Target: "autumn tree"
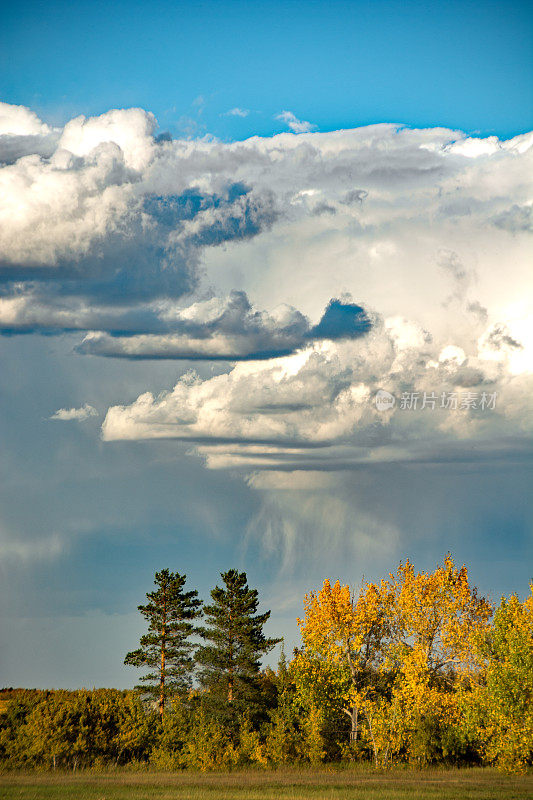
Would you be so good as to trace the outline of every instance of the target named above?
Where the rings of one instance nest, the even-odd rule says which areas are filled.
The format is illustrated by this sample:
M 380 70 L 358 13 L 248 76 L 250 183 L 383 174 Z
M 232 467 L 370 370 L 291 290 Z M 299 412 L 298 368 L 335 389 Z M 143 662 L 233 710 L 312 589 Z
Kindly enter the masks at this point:
M 141 637 L 139 649 L 127 653 L 124 664 L 142 668 L 149 668 L 149 672 L 140 678 L 142 685 L 136 687 L 158 699 L 160 717 L 163 717 L 166 699 L 170 695 L 186 690 L 191 684 L 194 665 L 192 636 L 197 630 L 193 621 L 201 614 L 197 591 L 184 591 L 186 576 L 165 569 L 156 573 L 154 583 L 158 589 L 145 595 L 149 602 L 145 605 L 139 605 L 138 609 L 148 623 L 148 632 Z
M 258 697 L 259 685 L 260 659 L 278 643 L 279 639 L 266 637 L 262 629 L 270 616 L 270 610 L 261 614 L 257 613 L 259 602 L 257 590 L 249 588 L 246 573 L 232 569 L 222 574 L 223 587 L 216 586 L 211 592 L 212 604 L 204 607 L 207 624 L 200 632 L 206 643 L 197 650 L 197 661 L 201 668 L 199 677 L 202 686 L 209 691 L 209 696 L 220 709 L 241 712 L 254 704 Z
M 356 742 L 360 725 L 359 716 L 362 699 L 369 684 L 374 677 L 382 658 L 384 644 L 389 637 L 391 596 L 391 589 L 385 582 L 380 586 L 370 583 L 364 583 L 358 595 L 351 592 L 348 585 L 341 585 L 338 580 L 333 586 L 326 578 L 321 589 L 306 595 L 304 599 L 305 615 L 303 619 L 298 619 L 304 648 L 296 654 L 295 670 L 300 692 L 307 690 L 313 694 L 312 701 L 321 705 L 327 704 L 332 708 L 337 704 L 350 719 L 350 742 Z
M 523 604 L 515 594 L 508 598 L 503 598 L 495 614 L 493 625 L 480 635 L 475 644 L 475 652 L 482 664 L 481 673 L 474 672 L 463 694 L 464 727 L 473 740 L 479 742 L 484 760 L 507 770 L 520 770 L 533 762 L 533 583 L 529 594 Z
M 421 734 L 422 730 L 441 732 L 456 727 L 459 716 L 456 693 L 460 678 L 474 668 L 474 641 L 481 631 L 485 630 L 492 614 L 492 607 L 470 584 L 466 567 L 457 568 L 449 554 L 433 572 L 417 572 L 409 561 L 401 563 L 395 575 L 390 575 L 387 583 L 393 598 L 391 628 L 391 644 L 388 650 L 389 666 L 397 672 L 390 701 L 402 712 L 397 717 L 404 729 L 404 744 L 413 760 L 423 762 L 431 756 L 426 747 L 427 742 Z

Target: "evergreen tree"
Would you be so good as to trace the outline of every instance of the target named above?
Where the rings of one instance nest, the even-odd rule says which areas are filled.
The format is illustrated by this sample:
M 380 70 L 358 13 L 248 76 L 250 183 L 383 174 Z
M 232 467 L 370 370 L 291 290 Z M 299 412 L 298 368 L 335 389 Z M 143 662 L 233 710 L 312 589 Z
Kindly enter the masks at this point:
M 259 696 L 258 680 L 261 656 L 269 652 L 281 639 L 264 637 L 263 628 L 270 616 L 270 611 L 257 615 L 258 601 L 258 591 L 248 587 L 246 573 L 233 569 L 221 574 L 224 588 L 217 586 L 211 592 L 213 603 L 203 608 L 207 619 L 207 626 L 200 630 L 200 634 L 207 643 L 197 650 L 197 662 L 201 665 L 200 679 L 202 686 L 209 690 L 209 697 L 232 714 L 253 708 Z
M 194 665 L 192 654 L 193 646 L 189 638 L 198 631 L 192 621 L 201 614 L 197 591 L 183 591 L 187 576 L 165 570 L 155 573 L 156 590 L 147 594 L 148 603 L 137 607 L 149 624 L 148 633 L 140 637 L 140 648 L 127 654 L 124 663 L 132 666 L 149 668 L 150 672 L 140 678 L 144 685 L 135 687 L 159 699 L 159 715 L 163 717 L 166 698 L 171 694 L 181 692 L 190 687 Z

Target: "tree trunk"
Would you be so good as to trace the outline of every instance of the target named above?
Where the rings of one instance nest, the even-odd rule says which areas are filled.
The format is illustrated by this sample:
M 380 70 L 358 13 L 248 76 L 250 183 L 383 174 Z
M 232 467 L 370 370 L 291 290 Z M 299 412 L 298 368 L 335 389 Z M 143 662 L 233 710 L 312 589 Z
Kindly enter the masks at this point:
M 368 724 L 374 756 L 375 766 L 377 769 L 379 766 L 378 750 L 375 741 L 371 717 L 367 714 L 365 714 Z
M 161 720 L 163 719 L 165 698 L 165 669 L 166 647 L 166 614 L 167 610 L 166 599 L 166 592 L 163 590 L 163 624 L 162 628 L 161 651 L 160 680 L 159 712 Z
M 350 716 L 351 720 L 350 741 L 351 744 L 357 742 L 358 736 L 358 707 L 352 707 Z
M 229 660 L 228 683 L 228 704 L 232 704 L 233 700 L 234 680 L 233 660 L 234 656 L 233 647 L 233 640 L 232 619 L 233 615 L 230 610 L 229 619 Z
M 162 645 L 161 654 L 161 661 L 160 684 L 159 711 L 162 720 L 164 712 L 165 676 L 165 649 Z

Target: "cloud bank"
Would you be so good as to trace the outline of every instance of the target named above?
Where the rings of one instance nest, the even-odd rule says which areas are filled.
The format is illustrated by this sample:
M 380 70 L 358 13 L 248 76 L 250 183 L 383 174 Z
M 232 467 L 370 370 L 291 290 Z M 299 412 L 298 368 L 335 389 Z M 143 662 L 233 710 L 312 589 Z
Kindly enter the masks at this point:
M 492 349 L 487 349 L 486 337 L 481 337 L 476 351 L 469 355 L 453 344 L 439 350 L 426 331 L 401 318 L 392 318 L 377 326 L 362 340 L 317 344 L 288 357 L 236 366 L 228 373 L 202 380 L 192 371 L 181 378 L 172 391 L 155 396 L 145 392 L 132 405 L 110 407 L 102 427 L 104 440 L 173 438 L 193 442 L 212 468 L 311 470 L 351 469 L 368 462 L 408 460 L 439 461 L 458 457 L 461 449 L 467 448 L 469 459 L 487 458 L 523 450 L 523 437 L 531 434 L 531 420 L 524 411 L 532 384 L 527 372 L 511 373 L 509 361 L 518 342 L 505 343 L 500 335 L 492 338 Z M 379 389 L 396 397 L 394 408 L 381 409 L 374 401 Z
M 73 119 L 61 129 L 52 129 L 28 109 L 4 104 L 0 108 L 0 326 L 3 333 L 78 333 L 77 354 L 130 359 L 171 359 L 237 362 L 222 374 L 203 378 L 190 371 L 163 394 L 142 393 L 134 403 L 109 408 L 102 430 L 105 441 L 168 438 L 190 442 L 210 466 L 272 471 L 349 469 L 374 461 L 454 459 L 467 449 L 472 458 L 523 452 L 528 419 L 523 410 L 531 387 L 531 303 L 525 288 L 530 286 L 533 133 L 505 141 L 477 138 L 443 128 L 419 130 L 388 124 L 318 134 L 288 111 L 281 115 L 292 132 L 225 144 L 212 138 L 177 140 L 157 135 L 157 120 L 143 109 L 113 110 L 98 117 Z M 402 396 L 437 396 L 435 408 L 402 409 Z M 498 397 L 496 407 L 461 406 L 462 394 Z M 383 413 L 373 400 L 380 389 L 395 395 L 396 406 Z M 439 405 L 442 397 L 454 394 L 460 400 L 456 410 Z

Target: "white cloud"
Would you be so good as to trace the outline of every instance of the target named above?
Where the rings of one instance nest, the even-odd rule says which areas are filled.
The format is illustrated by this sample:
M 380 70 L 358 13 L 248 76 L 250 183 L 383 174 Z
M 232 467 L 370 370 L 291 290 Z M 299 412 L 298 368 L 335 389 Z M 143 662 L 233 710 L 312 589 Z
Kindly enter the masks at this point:
M 174 438 L 190 441 L 212 467 L 236 467 L 249 471 L 295 469 L 322 471 L 370 461 L 437 458 L 474 442 L 480 458 L 506 438 L 523 436 L 531 356 L 531 278 L 532 134 L 524 134 L 507 141 L 475 138 L 444 128 L 413 130 L 389 124 L 318 134 L 287 110 L 280 116 L 293 132 L 227 144 L 213 139 L 157 141 L 153 116 L 140 109 L 112 111 L 99 117 L 74 119 L 59 132 L 50 132 L 30 111 L 9 109 L 0 148 L 8 160 L 0 170 L 0 270 L 4 279 L 0 303 L 0 323 L 5 332 L 84 330 L 80 352 L 122 357 L 249 358 L 259 354 L 268 360 L 242 363 L 222 375 L 203 380 L 190 374 L 157 398 L 145 392 L 134 403 L 109 409 L 103 428 L 105 439 Z M 385 420 L 370 402 L 379 387 L 400 395 L 404 391 L 498 391 L 498 408 L 490 414 L 426 412 L 423 417 L 403 414 L 398 406 Z M 328 302 L 347 293 L 371 313 L 375 328 L 364 338 L 345 341 L 331 334 L 331 322 L 317 325 Z M 32 140 L 33 153 L 15 159 L 20 137 Z M 42 156 L 44 139 L 53 152 Z
M 243 109 L 239 107 L 235 107 L 224 113 L 228 116 L 232 116 L 244 118 L 248 116 L 250 112 L 248 109 Z
M 531 435 L 530 421 L 524 411 L 526 400 L 533 387 L 530 371 L 515 376 L 500 362 L 484 358 L 474 345 L 468 354 L 459 347 L 413 335 L 413 324 L 395 319 L 376 326 L 364 339 L 315 345 L 286 358 L 240 364 L 227 373 L 203 380 L 192 372 L 181 378 L 172 391 L 155 396 L 145 392 L 131 405 L 110 407 L 101 429 L 105 440 L 173 438 L 192 442 L 209 467 L 254 471 L 258 469 L 318 470 L 349 469 L 360 464 L 385 461 L 440 461 L 465 450 L 473 460 L 486 457 L 491 448 L 501 455 L 502 441 L 506 440 L 510 449 L 525 435 Z M 380 411 L 372 399 L 380 388 L 396 395 L 396 406 L 390 411 Z M 407 409 L 400 402 L 403 393 L 415 393 L 421 406 L 424 395 L 434 400 L 423 409 Z M 442 393 L 456 396 L 458 409 L 443 408 Z M 490 396 L 495 396 L 495 408 L 487 408 Z M 469 407 L 467 397 L 476 399 L 475 407 Z
M 153 116 L 138 108 L 71 120 L 61 132 L 38 137 L 32 154 L 14 160 L 21 136 L 5 135 L 0 143 L 9 160 L 0 170 L 0 270 L 4 278 L 0 324 L 11 333 L 40 327 L 50 330 L 93 330 L 92 345 L 121 354 L 134 344 L 108 340 L 121 318 L 130 334 L 164 337 L 137 340 L 144 354 L 182 353 L 182 341 L 168 341 L 165 335 L 180 333 L 161 329 L 153 303 L 170 298 L 179 299 L 198 288 L 192 303 L 212 290 L 223 296 L 235 289 L 245 290 L 259 308 L 273 309 L 285 302 L 315 320 L 330 298 L 347 291 L 361 303 L 386 317 L 400 314 L 432 331 L 447 328 L 460 347 L 464 336 L 477 337 L 463 308 L 484 309 L 491 324 L 529 313 L 530 308 L 512 310 L 516 284 L 528 285 L 531 246 L 528 234 L 531 203 L 532 138 L 528 133 L 505 142 L 490 138 L 484 147 L 459 132 L 442 129 L 410 130 L 387 124 L 301 137 L 286 134 L 225 144 L 212 139 L 155 141 Z M 22 108 L 18 130 L 39 131 L 43 124 Z M 44 140 L 52 153 L 41 156 Z M 501 280 L 502 263 L 510 279 Z M 446 300 L 447 314 L 439 307 Z
M 232 292 L 226 299 L 216 297 L 181 308 L 171 303 L 160 303 L 152 324 L 164 329 L 164 333 L 152 333 L 122 336 L 99 332 L 89 332 L 76 350 L 81 353 L 128 358 L 171 358 L 201 360 L 246 360 L 271 358 L 289 354 L 313 341 L 352 338 L 364 335 L 371 325 L 371 321 L 364 310 L 348 299 L 330 301 L 318 325 L 312 326 L 309 320 L 294 308 L 283 304 L 275 308 L 270 314 L 254 309 L 244 292 Z M 143 321 L 132 316 L 131 322 L 138 325 Z M 0 319 L 3 308 L 0 300 Z M 145 325 L 151 319 L 146 315 Z
M 0 136 L 28 136 L 45 135 L 51 132 L 49 126 L 42 122 L 35 113 L 26 107 L 0 102 Z
M 82 421 L 94 416 L 98 416 L 98 411 L 92 406 L 86 403 L 84 406 L 78 408 L 60 409 L 50 416 L 50 420 L 73 421 Z
M 112 110 L 97 117 L 88 118 L 81 116 L 70 121 L 64 128 L 57 148 L 79 157 L 86 157 L 101 145 L 114 144 L 119 148 L 126 166 L 139 171 L 147 167 L 153 156 L 153 145 L 152 138 L 156 125 L 156 121 L 153 115 L 136 108 L 124 110 Z
M 317 126 L 309 122 L 300 120 L 290 111 L 285 110 L 277 115 L 276 119 L 283 121 L 289 128 L 292 132 L 297 134 L 304 133 L 309 133 L 317 127 Z
M 80 117 L 68 122 L 46 158 L 42 158 L 41 145 L 36 145 L 32 155 L 15 158 L 20 137 L 8 135 L 0 139 L 0 161 L 5 157 L 6 163 L 0 169 L 0 273 L 18 282 L 11 290 L 14 297 L 22 295 L 21 281 L 32 281 L 32 292 L 48 296 L 58 294 L 73 298 L 74 306 L 79 296 L 97 297 L 108 304 L 135 302 L 150 296 L 181 296 L 197 284 L 201 248 L 219 245 L 231 238 L 253 236 L 272 221 L 274 215 L 270 197 L 251 196 L 245 187 L 234 188 L 230 175 L 219 181 L 213 191 L 200 189 L 188 175 L 178 177 L 185 143 L 157 142 L 153 136 L 155 121 L 152 115 L 139 109 L 111 111 L 95 118 Z M 153 174 L 171 152 L 171 164 L 178 169 L 167 188 L 162 176 Z M 65 279 L 69 280 L 67 296 L 62 291 Z M 34 285 L 43 276 L 47 283 Z
M 265 358 L 288 354 L 312 341 L 362 336 L 371 325 L 371 321 L 364 310 L 346 297 L 330 301 L 317 325 L 311 325 L 310 320 L 293 307 L 281 303 L 269 313 L 254 308 L 244 292 L 232 292 L 226 297 L 213 297 L 184 306 L 170 299 L 129 306 L 100 306 L 80 300 L 39 296 L 31 290 L 0 299 L 0 329 L 11 332 L 58 331 L 89 331 L 76 349 L 78 353 L 126 358 L 165 358 L 203 360 L 233 360 Z M 103 325 L 108 331 L 94 330 Z

